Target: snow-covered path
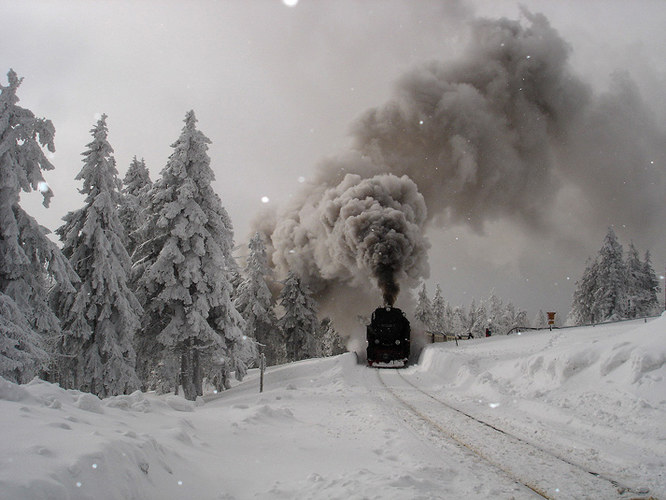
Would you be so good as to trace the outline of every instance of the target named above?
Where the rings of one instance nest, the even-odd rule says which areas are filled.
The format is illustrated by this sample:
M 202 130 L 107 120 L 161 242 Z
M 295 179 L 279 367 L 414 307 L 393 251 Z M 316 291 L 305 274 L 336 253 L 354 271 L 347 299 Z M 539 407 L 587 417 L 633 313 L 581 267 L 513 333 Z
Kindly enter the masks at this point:
M 0 499 L 283 499 L 302 498 L 325 499 L 568 498 L 666 498 L 666 316 L 646 323 L 630 323 L 474 340 L 428 346 L 419 364 L 403 370 L 373 370 L 357 364 L 354 355 L 307 361 L 268 369 L 264 393 L 259 394 L 256 373 L 236 387 L 197 405 L 176 397 L 140 393 L 103 400 L 36 380 L 22 387 L 0 380 Z M 592 471 L 617 483 L 593 476 Z

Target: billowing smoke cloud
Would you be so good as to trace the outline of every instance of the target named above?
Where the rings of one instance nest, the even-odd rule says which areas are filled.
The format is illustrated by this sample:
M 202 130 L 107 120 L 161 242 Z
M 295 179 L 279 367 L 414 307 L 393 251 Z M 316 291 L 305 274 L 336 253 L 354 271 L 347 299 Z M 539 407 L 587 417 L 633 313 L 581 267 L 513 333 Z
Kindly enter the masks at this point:
M 646 236 L 663 217 L 662 202 L 666 156 L 666 138 L 628 74 L 616 74 L 609 89 L 599 95 L 572 72 L 568 60 L 571 49 L 544 16 L 523 11 L 524 21 L 475 19 L 471 23 L 470 45 L 459 61 L 431 62 L 404 75 L 398 82 L 394 98 L 386 104 L 366 112 L 352 127 L 356 150 L 387 171 L 412 177 L 425 197 L 430 217 L 440 224 L 466 224 L 481 232 L 486 222 L 505 217 L 531 230 L 552 231 L 552 207 L 562 187 L 576 187 L 584 200 L 575 208 L 588 224 L 600 226 L 602 234 L 608 224 L 630 225 Z
M 378 283 L 388 304 L 394 300 L 399 282 L 427 276 L 426 245 L 422 233 L 428 207 L 427 219 L 439 225 L 466 224 L 481 234 L 489 220 L 508 219 L 528 230 L 543 234 L 558 227 L 551 212 L 564 188 L 580 191 L 577 220 L 593 226 L 633 222 L 648 234 L 657 218 L 663 218 L 664 171 L 666 140 L 628 76 L 618 76 L 613 87 L 600 96 L 571 72 L 568 60 L 571 49 L 543 16 L 523 11 L 524 21 L 472 19 L 468 50 L 457 60 L 430 62 L 407 73 L 398 81 L 394 96 L 386 105 L 367 111 L 353 126 L 354 151 L 322 163 L 315 183 L 266 230 L 274 246 L 273 261 L 278 269 L 295 269 L 321 293 L 324 306 L 342 295 L 331 290 L 354 290 L 367 298 L 368 280 Z M 372 308 L 369 303 L 356 301 L 357 310 Z
M 321 293 L 333 283 L 354 288 L 368 287 L 373 282 L 377 285 L 386 304 L 393 305 L 397 297 L 401 281 L 415 282 L 427 272 L 427 253 L 428 245 L 423 233 L 423 225 L 426 219 L 425 203 L 414 182 L 405 176 L 399 177 L 389 174 L 378 175 L 365 179 L 357 175 L 347 174 L 339 184 L 329 187 L 324 184 L 315 187 L 306 198 L 278 221 L 272 233 L 272 243 L 274 247 L 273 263 L 280 268 L 294 270 L 305 279 L 316 292 Z

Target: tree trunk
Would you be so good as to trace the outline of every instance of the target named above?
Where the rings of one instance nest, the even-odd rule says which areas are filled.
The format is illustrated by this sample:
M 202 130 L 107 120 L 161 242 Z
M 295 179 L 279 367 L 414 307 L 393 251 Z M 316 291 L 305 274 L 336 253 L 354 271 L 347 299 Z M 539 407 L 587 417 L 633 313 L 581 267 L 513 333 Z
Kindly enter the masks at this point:
M 197 395 L 197 391 L 194 374 L 193 357 L 193 352 L 191 346 L 192 340 L 188 339 L 184 344 L 183 351 L 181 355 L 181 379 L 184 396 L 187 399 L 192 401 L 196 400 Z

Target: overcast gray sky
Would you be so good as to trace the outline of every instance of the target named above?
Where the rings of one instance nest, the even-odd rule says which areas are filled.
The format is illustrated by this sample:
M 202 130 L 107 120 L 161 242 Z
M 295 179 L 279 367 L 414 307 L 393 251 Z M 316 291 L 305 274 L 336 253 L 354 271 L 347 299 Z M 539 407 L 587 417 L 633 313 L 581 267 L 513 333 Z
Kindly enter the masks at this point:
M 6 71 L 13 68 L 24 81 L 19 91 L 20 105 L 54 122 L 56 133 L 55 171 L 44 174 L 55 193 L 50 209 L 42 209 L 36 196 L 23 194 L 23 206 L 52 231 L 61 224 L 61 216 L 83 204 L 74 177 L 81 168 L 81 153 L 90 139 L 89 131 L 101 112 L 108 114 L 109 135 L 121 177 L 134 155 L 145 158 L 154 180 L 162 169 L 181 130 L 186 111 L 194 108 L 202 131 L 213 141 L 209 152 L 217 179 L 214 185 L 234 223 L 237 243 L 244 241 L 257 214 L 267 207 L 275 212 L 312 180 L 318 164 L 351 148 L 350 128 L 368 108 L 381 108 L 392 97 L 398 78 L 427 61 L 453 62 L 465 54 L 470 41 L 466 22 L 477 17 L 523 19 L 516 1 L 371 0 L 344 1 L 302 0 L 290 7 L 279 0 L 176 1 L 0 1 L 0 55 L 4 84 Z M 525 223 L 527 217 L 494 217 L 481 229 L 450 221 L 429 226 L 430 292 L 438 282 L 451 303 L 468 305 L 472 298 L 486 298 L 492 290 L 533 314 L 539 309 L 568 313 L 574 281 L 581 275 L 586 258 L 597 253 L 609 224 L 613 224 L 625 248 L 633 240 L 640 252 L 651 250 L 655 269 L 662 275 L 666 264 L 666 239 L 663 225 L 664 203 L 653 203 L 664 190 L 666 145 L 653 149 L 666 130 L 666 2 L 656 0 L 608 1 L 522 1 L 530 11 L 543 13 L 571 49 L 566 63 L 573 74 L 600 96 L 611 86 L 611 74 L 617 69 L 628 72 L 653 121 L 647 148 L 653 154 L 651 190 L 635 214 L 621 201 L 605 204 L 638 174 L 628 171 L 626 176 L 585 168 L 585 161 L 596 162 L 605 149 L 597 136 L 590 138 L 591 150 L 556 159 L 564 163 L 547 182 L 554 182 L 546 229 Z

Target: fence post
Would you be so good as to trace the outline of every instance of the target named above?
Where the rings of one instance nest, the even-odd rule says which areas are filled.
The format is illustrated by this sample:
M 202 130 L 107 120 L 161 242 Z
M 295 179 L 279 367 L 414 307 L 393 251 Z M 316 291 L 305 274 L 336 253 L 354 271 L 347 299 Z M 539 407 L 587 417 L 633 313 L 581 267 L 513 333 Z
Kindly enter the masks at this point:
M 260 393 L 264 392 L 263 391 L 264 381 L 264 374 L 266 365 L 266 361 L 265 354 L 261 352 L 260 359 Z

